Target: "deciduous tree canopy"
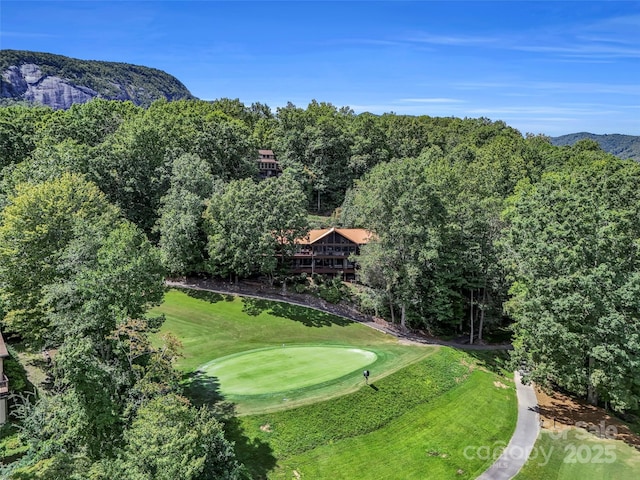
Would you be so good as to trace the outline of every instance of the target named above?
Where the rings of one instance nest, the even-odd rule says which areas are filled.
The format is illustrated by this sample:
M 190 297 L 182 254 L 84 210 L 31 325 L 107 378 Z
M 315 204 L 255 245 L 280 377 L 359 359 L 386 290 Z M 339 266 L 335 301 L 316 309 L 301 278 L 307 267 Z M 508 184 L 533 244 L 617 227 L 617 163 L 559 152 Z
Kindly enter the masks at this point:
M 508 225 L 504 239 L 504 261 L 513 279 L 509 311 L 515 320 L 515 353 L 530 369 L 530 378 L 543 384 L 556 384 L 582 395 L 594 403 L 601 399 L 619 410 L 637 408 L 640 392 L 638 381 L 640 338 L 640 244 L 640 195 L 639 190 L 640 168 L 637 164 L 608 159 L 593 162 L 586 159 L 584 164 L 571 170 L 545 174 L 538 183 L 522 182 L 509 202 L 505 215 Z

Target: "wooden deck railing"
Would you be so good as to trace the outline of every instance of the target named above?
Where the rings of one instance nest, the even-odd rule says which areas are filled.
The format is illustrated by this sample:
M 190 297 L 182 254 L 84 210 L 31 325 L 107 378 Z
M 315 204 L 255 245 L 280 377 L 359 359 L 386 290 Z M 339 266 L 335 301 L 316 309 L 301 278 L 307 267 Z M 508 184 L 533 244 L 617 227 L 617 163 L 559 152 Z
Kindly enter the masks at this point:
M 9 382 L 7 377 L 3 374 L 1 379 L 0 380 L 0 397 L 3 397 L 9 394 Z

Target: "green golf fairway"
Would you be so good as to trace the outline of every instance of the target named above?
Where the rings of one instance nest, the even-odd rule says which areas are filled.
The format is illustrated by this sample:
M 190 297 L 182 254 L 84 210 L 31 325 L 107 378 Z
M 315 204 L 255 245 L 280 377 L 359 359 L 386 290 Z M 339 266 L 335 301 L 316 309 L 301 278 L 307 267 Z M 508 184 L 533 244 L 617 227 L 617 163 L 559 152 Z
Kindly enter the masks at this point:
M 335 346 L 286 346 L 249 351 L 217 359 L 206 364 L 198 369 L 206 375 L 219 378 L 221 393 L 229 395 L 261 395 L 294 390 L 334 380 L 374 363 L 378 356 L 373 352 L 360 349 Z

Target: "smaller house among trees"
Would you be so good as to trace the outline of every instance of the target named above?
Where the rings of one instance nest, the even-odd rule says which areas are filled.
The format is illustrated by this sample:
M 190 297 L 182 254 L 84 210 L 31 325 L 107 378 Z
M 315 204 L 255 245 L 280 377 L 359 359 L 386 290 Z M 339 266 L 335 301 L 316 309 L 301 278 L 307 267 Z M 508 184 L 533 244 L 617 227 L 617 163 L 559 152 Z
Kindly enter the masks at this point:
M 259 175 L 260 179 L 263 179 L 275 176 L 278 176 L 282 174 L 281 168 L 272 150 L 259 149 L 258 154 L 259 152 L 258 165 Z
M 361 246 L 369 242 L 372 236 L 371 232 L 363 229 L 351 229 L 329 228 L 312 230 L 305 238 L 296 241 L 297 247 L 293 258 L 292 273 L 320 274 L 334 276 L 340 274 L 346 280 L 355 279 L 356 264 L 353 259 L 353 255 L 359 255 Z
M 0 331 L 0 425 L 6 423 L 7 419 L 7 398 L 9 391 L 9 383 L 7 378 L 4 372 L 4 359 L 10 356 L 8 352 L 1 333 Z

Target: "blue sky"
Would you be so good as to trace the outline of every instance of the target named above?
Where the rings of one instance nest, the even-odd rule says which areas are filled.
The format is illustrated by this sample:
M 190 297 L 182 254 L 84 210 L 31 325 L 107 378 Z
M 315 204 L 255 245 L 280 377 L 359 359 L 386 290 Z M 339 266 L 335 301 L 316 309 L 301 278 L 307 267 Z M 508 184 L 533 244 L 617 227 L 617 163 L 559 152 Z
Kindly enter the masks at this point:
M 416 1 L 412 2 L 356 1 L 289 2 L 153 1 L 0 1 L 0 47 L 56 53 L 78 58 L 125 62 L 159 68 L 179 78 L 194 95 L 203 99 L 238 98 L 247 104 L 258 101 L 275 108 L 290 101 L 304 108 L 312 98 L 363 111 L 439 116 L 482 117 L 501 120 L 525 133 L 566 134 L 580 131 L 640 135 L 640 1 L 505 2 Z

